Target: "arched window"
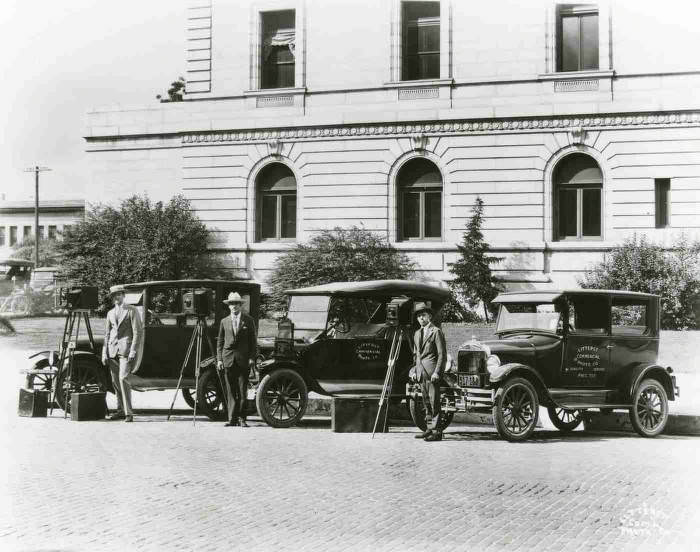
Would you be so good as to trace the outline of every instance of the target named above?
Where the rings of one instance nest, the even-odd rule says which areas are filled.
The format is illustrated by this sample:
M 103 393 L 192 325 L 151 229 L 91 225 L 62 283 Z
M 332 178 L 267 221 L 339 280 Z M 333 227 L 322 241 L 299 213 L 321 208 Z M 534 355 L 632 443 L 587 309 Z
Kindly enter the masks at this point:
M 415 158 L 405 163 L 400 169 L 397 176 L 399 220 L 398 236 L 400 240 L 441 239 L 442 235 L 442 177 L 437 165 L 424 158 Z
M 272 163 L 261 170 L 256 180 L 257 198 L 257 241 L 274 240 L 294 240 L 296 236 L 296 200 L 297 186 L 295 176 L 287 166 L 281 163 Z
M 603 180 L 600 168 L 594 159 L 587 155 L 580 153 L 576 153 L 567 156 L 561 160 L 555 168 L 553 175 L 555 202 L 555 240 L 602 240 L 603 203 L 602 192 Z

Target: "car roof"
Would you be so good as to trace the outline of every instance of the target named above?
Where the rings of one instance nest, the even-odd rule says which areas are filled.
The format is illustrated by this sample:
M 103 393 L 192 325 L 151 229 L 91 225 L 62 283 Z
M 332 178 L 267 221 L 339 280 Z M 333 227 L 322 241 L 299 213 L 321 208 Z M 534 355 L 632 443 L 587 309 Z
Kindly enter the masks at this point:
M 3 258 L 5 259 L 0 259 L 0 265 L 13 266 L 20 266 L 29 267 L 34 266 L 34 262 L 32 261 L 17 259 Z
M 33 272 L 35 273 L 40 272 L 55 272 L 59 270 L 59 268 L 57 267 L 40 267 L 36 268 Z
M 174 280 L 152 281 L 141 282 L 125 284 L 122 285 L 124 289 L 129 290 L 140 289 L 146 287 L 156 287 L 176 285 L 181 285 L 200 286 L 222 284 L 234 284 L 245 289 L 260 289 L 260 284 L 251 281 L 243 280 L 225 280 L 203 279 L 184 279 L 182 280 Z
M 339 282 L 285 291 L 290 295 L 312 295 L 347 296 L 377 296 L 382 297 L 403 295 L 428 299 L 443 302 L 449 298 L 450 294 L 449 290 L 438 285 L 415 281 L 397 280 L 372 280 L 360 282 Z
M 554 301 L 565 295 L 606 295 L 618 297 L 639 298 L 657 298 L 660 296 L 652 294 L 622 290 L 588 289 L 574 289 L 572 290 L 536 290 L 525 292 L 508 292 L 499 294 L 492 302 L 497 304 L 506 303 L 523 303 L 536 302 L 549 303 Z

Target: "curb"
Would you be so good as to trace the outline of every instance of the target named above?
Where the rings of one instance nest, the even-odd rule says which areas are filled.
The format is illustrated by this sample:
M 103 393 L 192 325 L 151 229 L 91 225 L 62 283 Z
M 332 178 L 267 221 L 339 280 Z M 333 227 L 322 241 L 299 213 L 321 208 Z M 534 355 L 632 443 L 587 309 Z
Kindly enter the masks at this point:
M 627 412 L 614 412 L 605 414 L 597 412 L 588 412 L 584 421 L 584 427 L 586 430 L 599 431 L 613 431 L 634 432 Z M 700 435 L 700 416 L 675 414 L 670 414 L 667 425 L 664 431 L 665 435 Z

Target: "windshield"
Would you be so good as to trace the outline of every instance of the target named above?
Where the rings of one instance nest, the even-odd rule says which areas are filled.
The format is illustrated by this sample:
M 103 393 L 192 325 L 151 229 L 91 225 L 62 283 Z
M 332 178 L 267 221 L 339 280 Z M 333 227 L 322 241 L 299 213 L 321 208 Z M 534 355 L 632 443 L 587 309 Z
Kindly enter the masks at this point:
M 328 296 L 291 296 L 289 304 L 288 318 L 293 322 L 295 331 L 295 337 L 301 338 L 316 334 L 325 329 L 330 299 Z
M 561 333 L 561 314 L 557 305 L 549 303 L 543 304 L 526 303 L 524 304 L 502 304 L 498 318 L 496 332 L 503 332 L 515 330 L 535 330 Z

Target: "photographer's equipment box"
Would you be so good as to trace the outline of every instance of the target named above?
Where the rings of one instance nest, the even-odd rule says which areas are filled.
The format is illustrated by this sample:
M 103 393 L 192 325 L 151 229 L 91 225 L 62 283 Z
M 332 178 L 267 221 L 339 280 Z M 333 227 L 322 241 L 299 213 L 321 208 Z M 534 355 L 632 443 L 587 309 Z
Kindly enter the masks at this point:
M 107 413 L 106 400 L 106 392 L 84 392 L 82 393 L 71 393 L 71 403 L 70 408 L 71 420 L 76 421 L 101 420 L 105 418 Z
M 18 415 L 24 417 L 46 417 L 50 395 L 50 391 L 40 390 L 30 390 L 22 388 L 21 387 L 19 395 Z
M 362 398 L 333 398 L 331 406 L 332 431 L 337 432 L 366 433 L 372 433 L 379 406 L 378 399 Z M 382 414 L 377 425 L 377 433 L 388 432 L 388 424 L 385 420 L 385 409 L 388 408 L 389 401 L 386 401 L 382 409 Z

